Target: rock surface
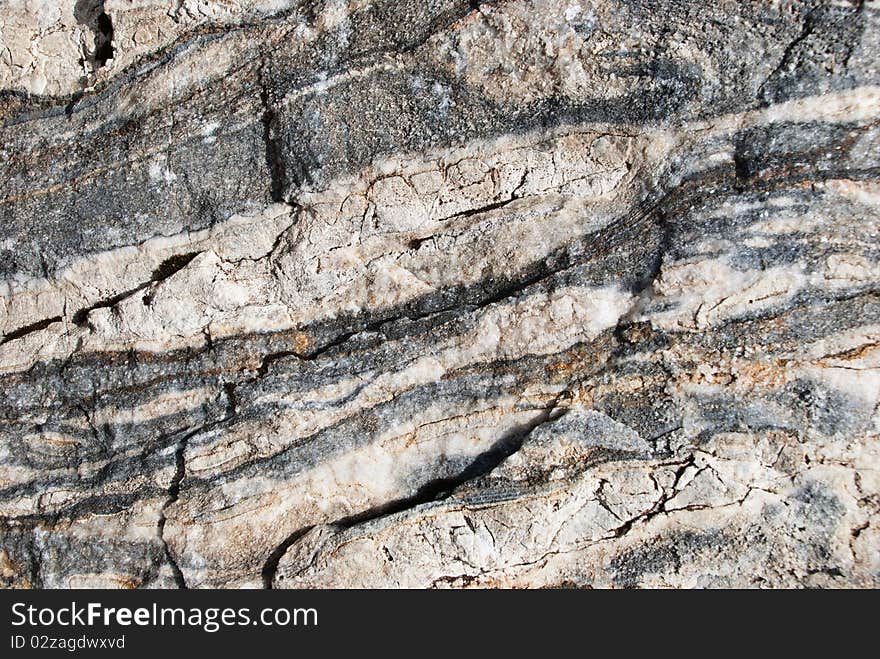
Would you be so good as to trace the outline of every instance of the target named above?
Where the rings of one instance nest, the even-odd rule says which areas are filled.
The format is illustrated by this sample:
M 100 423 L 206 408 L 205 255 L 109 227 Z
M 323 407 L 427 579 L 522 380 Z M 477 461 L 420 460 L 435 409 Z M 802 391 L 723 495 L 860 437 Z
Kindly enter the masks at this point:
M 0 18 L 0 485 L 0 580 L 8 587 L 760 587 L 878 587 L 880 581 L 880 3 L 871 1 L 511 0 L 492 2 L 389 0 L 10 0 Z

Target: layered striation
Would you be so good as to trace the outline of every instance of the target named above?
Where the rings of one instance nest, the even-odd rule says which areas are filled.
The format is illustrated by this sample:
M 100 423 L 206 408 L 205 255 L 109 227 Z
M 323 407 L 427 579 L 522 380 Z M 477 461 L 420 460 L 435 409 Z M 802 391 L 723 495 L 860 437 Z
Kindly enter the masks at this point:
M 0 561 L 0 581 L 9 587 L 877 587 L 880 579 L 880 7 L 877 2 L 504 1 L 314 0 L 65 2 L 11 2 L 0 21 Z

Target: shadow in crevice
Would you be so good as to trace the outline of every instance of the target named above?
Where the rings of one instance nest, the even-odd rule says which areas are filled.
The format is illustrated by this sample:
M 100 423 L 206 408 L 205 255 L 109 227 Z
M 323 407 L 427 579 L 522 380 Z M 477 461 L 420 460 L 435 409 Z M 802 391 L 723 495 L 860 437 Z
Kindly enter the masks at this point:
M 94 71 L 101 68 L 114 56 L 113 38 L 114 30 L 112 21 L 109 15 L 104 11 L 104 0 L 78 0 L 74 7 L 74 16 L 78 23 L 87 27 L 94 34 L 93 50 L 88 54 L 89 62 Z M 86 61 L 85 55 L 81 60 L 84 65 Z

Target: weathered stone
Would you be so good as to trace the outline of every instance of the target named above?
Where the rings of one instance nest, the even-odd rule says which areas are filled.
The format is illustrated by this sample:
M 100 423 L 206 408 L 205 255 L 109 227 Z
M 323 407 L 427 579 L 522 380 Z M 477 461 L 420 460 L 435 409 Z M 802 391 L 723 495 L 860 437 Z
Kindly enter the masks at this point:
M 13 2 L 0 20 L 0 391 L 0 579 L 12 587 L 455 587 L 880 586 L 880 70 L 880 2 L 464 1 L 357 0 L 65 1 L 51 3 Z

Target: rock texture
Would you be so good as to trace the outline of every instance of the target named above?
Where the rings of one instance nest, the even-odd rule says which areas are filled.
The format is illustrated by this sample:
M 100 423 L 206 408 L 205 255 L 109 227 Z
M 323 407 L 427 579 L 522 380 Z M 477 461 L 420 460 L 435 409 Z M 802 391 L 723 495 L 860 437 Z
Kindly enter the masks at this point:
M 0 580 L 10 587 L 606 587 L 878 587 L 880 578 L 880 3 L 871 1 L 507 0 L 493 2 L 390 0 L 5 0 L 0 24 Z

